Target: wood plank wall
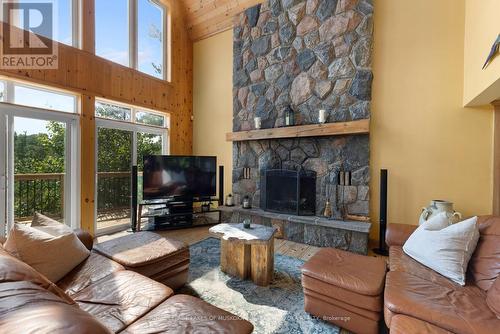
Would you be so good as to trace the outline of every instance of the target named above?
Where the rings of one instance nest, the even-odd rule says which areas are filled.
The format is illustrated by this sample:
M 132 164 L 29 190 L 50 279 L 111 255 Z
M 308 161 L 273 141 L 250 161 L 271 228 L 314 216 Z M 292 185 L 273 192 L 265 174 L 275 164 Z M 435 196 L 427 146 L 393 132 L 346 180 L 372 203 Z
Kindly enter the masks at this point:
M 94 2 L 90 0 L 82 1 L 82 50 L 59 44 L 59 66 L 57 70 L 0 70 L 0 75 L 70 91 L 80 94 L 82 115 L 81 122 L 82 149 L 81 168 L 81 228 L 94 233 L 95 154 L 94 150 L 95 136 L 94 103 L 96 96 L 165 112 L 170 115 L 170 154 L 192 154 L 192 88 L 193 64 L 192 45 L 186 25 L 184 9 L 182 4 L 175 0 L 161 0 L 168 8 L 169 30 L 167 36 L 169 42 L 170 82 L 157 79 L 134 70 L 106 60 L 94 55 Z

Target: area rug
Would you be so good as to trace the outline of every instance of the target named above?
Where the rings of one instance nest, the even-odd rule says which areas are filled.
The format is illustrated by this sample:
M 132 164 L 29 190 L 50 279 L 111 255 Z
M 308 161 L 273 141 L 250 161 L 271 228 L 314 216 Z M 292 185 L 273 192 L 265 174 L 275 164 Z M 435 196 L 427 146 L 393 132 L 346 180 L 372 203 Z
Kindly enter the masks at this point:
M 275 254 L 275 270 L 273 282 L 267 287 L 260 287 L 255 285 L 249 280 L 243 280 L 232 277 L 222 272 L 219 267 L 220 257 L 220 241 L 214 238 L 210 238 L 190 246 L 191 259 L 188 284 L 179 292 L 199 297 L 211 304 L 237 315 L 251 322 L 254 326 L 254 333 L 262 334 L 273 333 L 341 333 L 338 328 L 321 320 L 315 318 L 304 312 L 304 298 L 301 286 L 300 275 L 300 268 L 305 261 L 279 254 Z

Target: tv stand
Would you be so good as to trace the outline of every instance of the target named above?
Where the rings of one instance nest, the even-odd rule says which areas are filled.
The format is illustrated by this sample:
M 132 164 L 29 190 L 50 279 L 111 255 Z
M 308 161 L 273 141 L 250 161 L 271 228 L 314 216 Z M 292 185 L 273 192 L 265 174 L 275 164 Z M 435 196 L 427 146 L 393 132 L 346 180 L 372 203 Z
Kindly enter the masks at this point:
M 137 232 L 141 231 L 142 227 L 142 220 L 148 218 L 147 230 L 165 230 L 185 228 L 194 226 L 213 225 L 211 224 L 194 224 L 194 220 L 199 216 L 211 213 L 218 213 L 218 219 L 216 223 L 221 223 L 221 210 L 211 208 L 212 200 L 204 198 L 199 200 L 195 199 L 183 200 L 171 199 L 142 201 L 138 205 L 137 223 L 132 227 L 132 231 Z M 194 203 L 209 203 L 208 210 L 203 206 L 196 210 L 194 208 Z M 149 208 L 147 213 L 143 213 L 143 208 Z

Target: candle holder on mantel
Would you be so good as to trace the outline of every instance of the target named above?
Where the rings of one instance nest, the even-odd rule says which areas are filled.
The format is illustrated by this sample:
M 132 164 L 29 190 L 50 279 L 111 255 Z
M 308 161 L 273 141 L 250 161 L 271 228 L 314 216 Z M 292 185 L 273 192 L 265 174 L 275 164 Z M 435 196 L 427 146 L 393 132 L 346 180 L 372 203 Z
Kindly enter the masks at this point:
M 287 126 L 291 126 L 295 125 L 294 113 L 291 107 L 289 106 L 287 107 L 286 107 L 284 115 L 285 119 L 285 125 Z

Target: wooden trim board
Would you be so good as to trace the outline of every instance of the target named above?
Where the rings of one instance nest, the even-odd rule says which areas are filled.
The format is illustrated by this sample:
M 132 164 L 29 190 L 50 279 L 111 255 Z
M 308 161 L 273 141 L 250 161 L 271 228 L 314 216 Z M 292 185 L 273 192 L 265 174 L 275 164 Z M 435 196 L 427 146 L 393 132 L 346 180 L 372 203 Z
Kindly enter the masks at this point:
M 316 124 L 267 129 L 243 131 L 228 133 L 226 135 L 226 141 L 243 141 L 267 139 L 292 138 L 305 137 L 331 136 L 355 134 L 368 134 L 370 121 L 369 119 L 368 119 L 354 121 L 322 124 Z

